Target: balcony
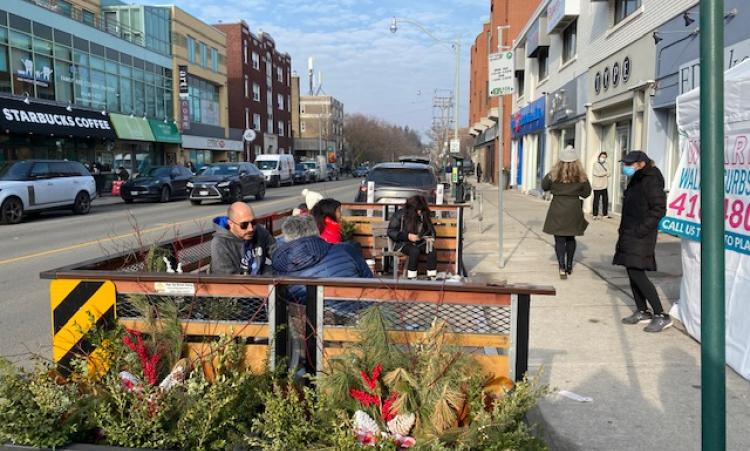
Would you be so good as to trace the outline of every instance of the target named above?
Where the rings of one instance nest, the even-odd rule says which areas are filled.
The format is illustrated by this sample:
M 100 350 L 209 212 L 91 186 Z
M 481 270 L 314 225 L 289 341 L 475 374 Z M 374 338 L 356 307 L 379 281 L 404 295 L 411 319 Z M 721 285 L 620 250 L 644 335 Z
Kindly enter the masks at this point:
M 66 3 L 60 3 L 56 0 L 24 0 L 27 2 L 64 16 L 107 33 L 131 43 L 150 50 L 167 56 L 171 56 L 170 52 L 165 53 L 155 48 L 147 47 L 145 37 L 143 32 L 124 25 L 114 19 L 114 12 L 110 13 L 98 14 L 89 11 L 85 11 L 78 7 L 70 5 Z M 167 42 L 166 48 L 171 48 Z

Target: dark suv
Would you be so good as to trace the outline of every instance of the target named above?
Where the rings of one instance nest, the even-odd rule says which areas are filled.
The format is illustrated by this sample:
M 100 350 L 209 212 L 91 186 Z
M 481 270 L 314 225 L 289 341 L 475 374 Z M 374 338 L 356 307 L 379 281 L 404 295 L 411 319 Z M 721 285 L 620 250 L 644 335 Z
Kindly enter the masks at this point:
M 243 162 L 236 163 L 214 163 L 203 167 L 196 176 L 192 177 L 187 186 L 190 191 L 189 198 L 191 203 L 196 205 L 205 200 L 218 200 L 226 203 L 244 200 L 247 196 L 254 195 L 257 201 L 264 198 L 266 189 L 264 176 L 254 164 Z
M 126 203 L 130 203 L 137 199 L 144 199 L 157 200 L 160 202 L 167 202 L 174 198 L 183 198 L 187 196 L 187 183 L 193 175 L 191 171 L 185 167 L 177 165 L 171 166 L 158 166 L 150 168 L 146 173 L 139 174 L 137 177 L 124 183 L 121 188 L 121 197 Z
M 414 195 L 424 195 L 430 203 L 434 203 L 436 198 L 437 179 L 431 166 L 419 163 L 394 162 L 392 163 L 382 163 L 373 167 L 362 182 L 355 197 L 355 202 L 367 202 L 368 182 L 374 182 L 374 202 L 396 204 L 403 203 L 410 197 Z

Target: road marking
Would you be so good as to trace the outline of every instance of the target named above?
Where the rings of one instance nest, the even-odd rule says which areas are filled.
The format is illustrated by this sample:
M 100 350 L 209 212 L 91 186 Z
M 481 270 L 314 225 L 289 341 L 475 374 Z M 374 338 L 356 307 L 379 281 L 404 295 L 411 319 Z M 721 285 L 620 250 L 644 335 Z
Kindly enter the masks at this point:
M 51 255 L 61 253 L 80 248 L 99 244 L 103 242 L 110 242 L 136 236 L 139 234 L 143 235 L 185 224 L 198 222 L 215 217 L 218 214 L 212 214 L 174 223 L 157 226 L 142 230 L 139 232 L 132 232 L 125 234 L 88 241 L 72 245 L 20 256 L 15 257 L 3 260 L 0 260 L 0 266 L 27 260 Z M 296 194 L 279 199 L 268 201 L 263 205 L 257 207 L 268 207 L 275 204 L 288 202 L 297 198 Z M 348 187 L 348 185 L 340 187 L 336 187 L 326 191 L 338 191 Z

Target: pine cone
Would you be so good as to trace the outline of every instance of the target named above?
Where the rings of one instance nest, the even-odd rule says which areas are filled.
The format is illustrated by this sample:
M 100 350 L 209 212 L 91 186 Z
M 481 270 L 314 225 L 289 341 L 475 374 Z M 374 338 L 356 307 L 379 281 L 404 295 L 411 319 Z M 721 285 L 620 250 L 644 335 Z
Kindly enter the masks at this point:
M 360 410 L 357 410 L 354 415 L 353 420 L 355 432 L 359 435 L 368 435 L 379 436 L 381 431 L 379 427 L 375 421 L 366 413 Z
M 388 429 L 391 434 L 404 436 L 408 436 L 411 430 L 415 423 L 416 418 L 414 413 L 410 413 L 408 414 L 400 414 L 396 416 L 391 420 L 387 423 Z

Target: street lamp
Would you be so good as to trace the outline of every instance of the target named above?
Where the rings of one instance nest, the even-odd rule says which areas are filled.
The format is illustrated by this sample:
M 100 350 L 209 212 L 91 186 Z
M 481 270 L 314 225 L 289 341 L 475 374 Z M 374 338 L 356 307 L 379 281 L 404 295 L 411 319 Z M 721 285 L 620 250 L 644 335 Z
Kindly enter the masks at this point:
M 418 22 L 409 19 L 399 18 L 394 16 L 391 20 L 389 28 L 391 33 L 395 34 L 398 30 L 399 26 L 399 22 L 412 24 L 425 34 L 438 43 L 449 45 L 455 53 L 455 76 L 454 99 L 454 139 L 458 142 L 459 138 L 458 127 L 459 119 L 459 111 L 458 102 L 460 86 L 460 42 L 459 37 L 452 41 L 441 39 L 434 35 Z

